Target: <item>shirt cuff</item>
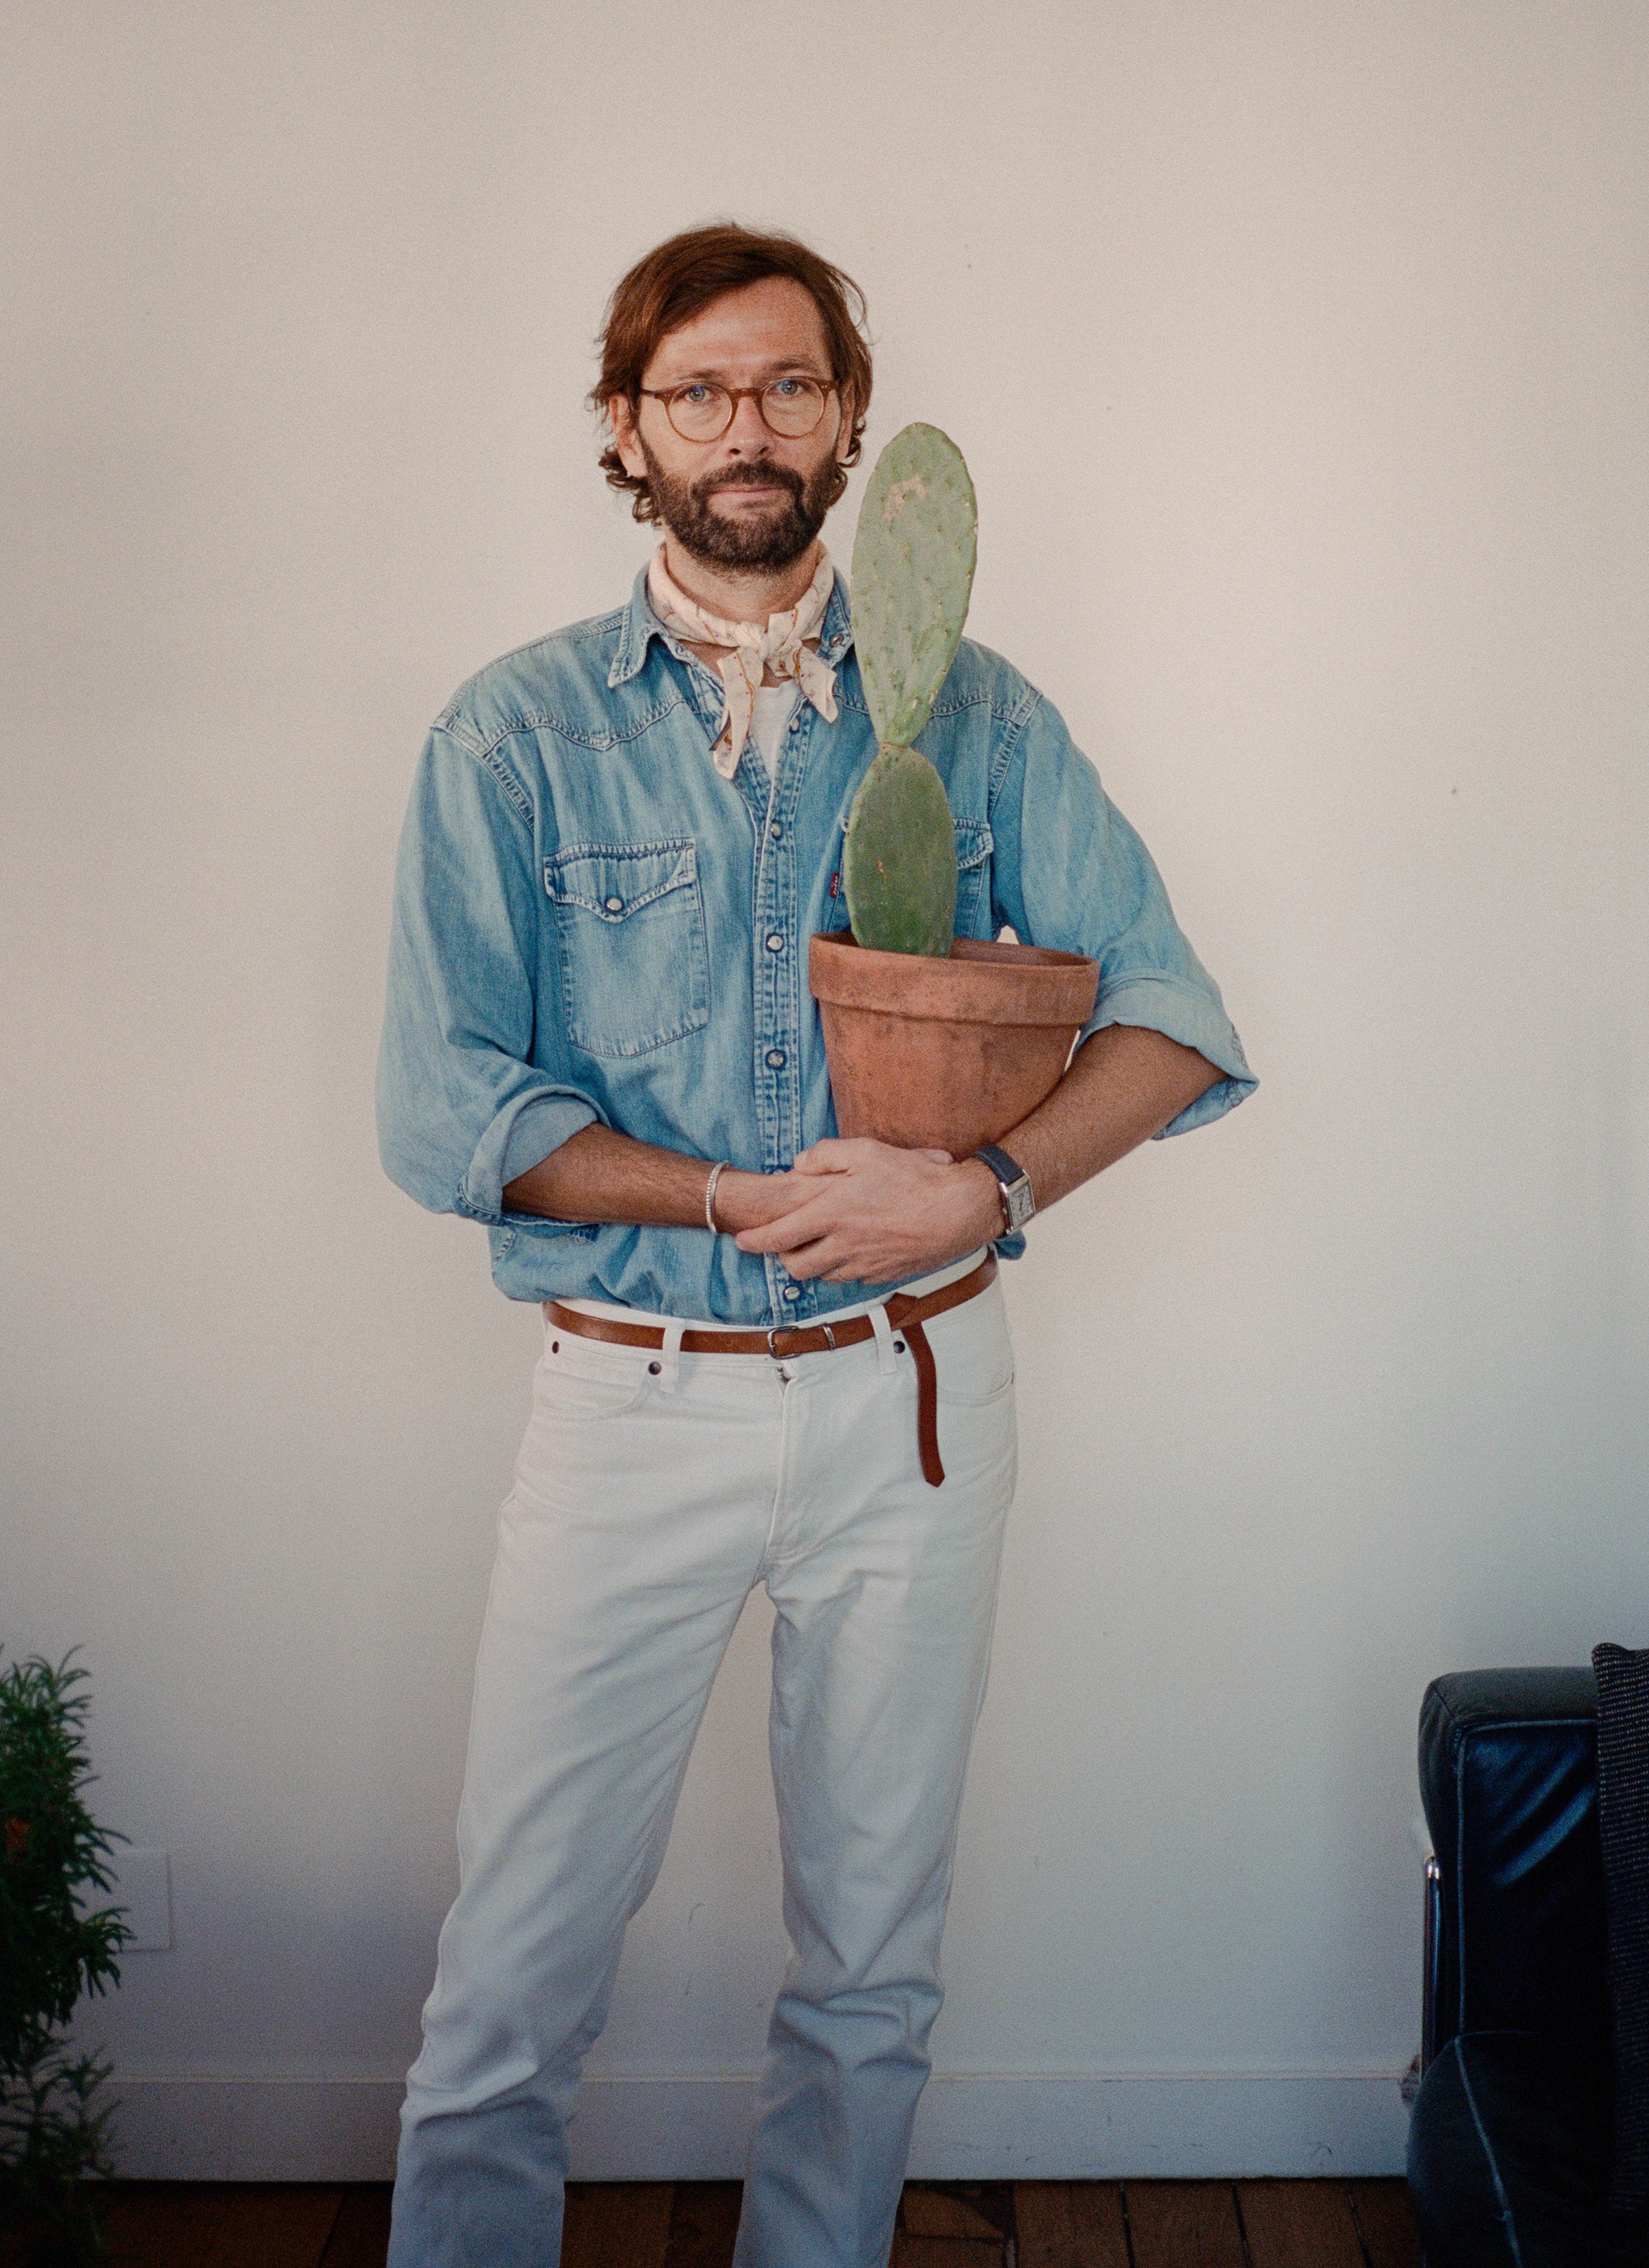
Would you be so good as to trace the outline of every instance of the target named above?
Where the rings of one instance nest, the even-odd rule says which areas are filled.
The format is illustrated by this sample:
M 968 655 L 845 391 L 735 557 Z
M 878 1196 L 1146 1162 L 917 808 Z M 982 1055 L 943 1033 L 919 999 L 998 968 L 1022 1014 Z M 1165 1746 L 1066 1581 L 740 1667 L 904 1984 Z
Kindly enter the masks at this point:
M 1217 998 L 1174 976 L 1155 971 L 1133 971 L 1101 986 L 1093 1012 L 1078 1037 L 1078 1047 L 1100 1029 L 1116 1024 L 1152 1029 L 1197 1052 L 1225 1075 L 1167 1124 L 1154 1139 L 1189 1131 L 1218 1117 L 1252 1094 L 1258 1082 L 1248 1066 L 1237 1034 Z
M 503 1199 L 504 1187 L 550 1155 L 584 1126 L 599 1122 L 600 1113 L 587 1098 L 566 1088 L 529 1093 L 498 1114 L 480 1142 L 460 1189 L 459 1210 L 470 1218 L 497 1226 L 505 1219 Z M 571 1226 L 535 1215 L 511 1215 L 510 1219 L 530 1219 L 540 1227 Z

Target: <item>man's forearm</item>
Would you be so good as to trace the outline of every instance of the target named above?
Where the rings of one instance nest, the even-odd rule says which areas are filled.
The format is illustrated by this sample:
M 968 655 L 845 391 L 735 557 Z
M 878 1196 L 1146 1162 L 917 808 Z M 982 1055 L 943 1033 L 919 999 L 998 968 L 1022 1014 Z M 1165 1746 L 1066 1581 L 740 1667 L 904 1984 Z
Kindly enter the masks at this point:
M 715 1192 L 717 1226 L 725 1233 L 759 1231 L 799 1210 L 795 1239 L 762 1239 L 758 1249 L 781 1251 L 791 1273 L 802 1278 L 826 1273 L 836 1280 L 886 1280 L 930 1267 L 1000 1233 L 999 1201 L 993 1176 L 978 1160 L 944 1165 L 939 1154 L 890 1151 L 876 1144 L 879 1194 L 865 1191 L 845 1169 L 862 1145 L 824 1144 L 811 1154 L 812 1171 L 769 1174 L 724 1169 Z M 1003 1145 L 1029 1174 L 1040 1211 L 1160 1130 L 1222 1076 L 1203 1056 L 1147 1027 L 1107 1027 L 1085 1044 L 1050 1096 L 1003 1138 Z M 555 1219 L 703 1228 L 710 1163 L 592 1124 L 504 1188 L 505 1209 Z M 836 1234 L 867 1201 L 879 1220 L 842 1240 Z
M 573 1136 L 544 1160 L 504 1188 L 504 1209 L 553 1219 L 706 1228 L 705 1195 L 712 1162 L 645 1144 L 600 1124 L 590 1124 Z M 718 1182 L 715 1203 L 717 1226 L 728 1232 L 760 1226 L 777 1218 L 799 1199 L 789 1177 L 726 1169 Z
M 1002 1145 L 1027 1172 L 1040 1211 L 1158 1132 L 1224 1075 L 1198 1053 L 1150 1028 L 1115 1024 L 1100 1029 L 1085 1043 L 1049 1098 L 1001 1140 Z

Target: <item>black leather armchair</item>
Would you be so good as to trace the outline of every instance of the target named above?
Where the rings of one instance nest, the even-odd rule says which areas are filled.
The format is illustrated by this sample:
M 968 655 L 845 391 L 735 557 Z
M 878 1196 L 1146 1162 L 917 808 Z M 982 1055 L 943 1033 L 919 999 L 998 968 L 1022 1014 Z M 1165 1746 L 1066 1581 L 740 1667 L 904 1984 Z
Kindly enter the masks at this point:
M 1435 1679 L 1424 1696 L 1419 1746 L 1422 1800 L 1435 1854 L 1428 1867 L 1422 2075 L 1412 2114 L 1407 2173 L 1430 2268 L 1649 2268 L 1649 2226 L 1608 2212 L 1611 2073 L 1602 1859 L 1597 1812 L 1597 1690 L 1592 1670 L 1567 1668 L 1461 1673 Z

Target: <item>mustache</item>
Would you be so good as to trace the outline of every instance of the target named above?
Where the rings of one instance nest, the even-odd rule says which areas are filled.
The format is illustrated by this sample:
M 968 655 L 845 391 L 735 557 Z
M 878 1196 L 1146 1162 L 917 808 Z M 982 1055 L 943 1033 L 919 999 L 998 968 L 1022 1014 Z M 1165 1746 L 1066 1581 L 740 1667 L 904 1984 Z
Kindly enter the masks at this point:
M 723 490 L 777 486 L 786 490 L 795 501 L 800 502 L 806 490 L 802 476 L 791 468 L 769 460 L 757 460 L 746 465 L 728 468 L 692 484 L 689 493 L 698 501 Z

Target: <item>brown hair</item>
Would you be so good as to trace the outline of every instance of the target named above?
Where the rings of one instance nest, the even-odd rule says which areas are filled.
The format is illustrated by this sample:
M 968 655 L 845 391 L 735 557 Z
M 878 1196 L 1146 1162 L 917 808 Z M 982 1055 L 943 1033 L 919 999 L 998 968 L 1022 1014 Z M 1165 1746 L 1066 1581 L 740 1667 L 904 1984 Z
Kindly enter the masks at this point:
M 832 502 L 846 489 L 845 467 L 858 462 L 872 386 L 872 360 L 865 333 L 865 305 L 861 290 L 843 272 L 787 233 L 751 232 L 733 223 L 718 223 L 677 234 L 651 251 L 623 276 L 613 292 L 598 339 L 601 357 L 599 379 L 588 396 L 590 406 L 604 413 L 612 396 L 623 395 L 638 409 L 643 374 L 659 341 L 725 293 L 773 276 L 790 276 L 806 288 L 821 313 L 834 379 L 852 390 L 853 415 L 850 438 Z M 607 446 L 599 460 L 611 487 L 631 494 L 633 516 L 644 524 L 659 520 L 648 482 L 626 471 L 615 445 Z

